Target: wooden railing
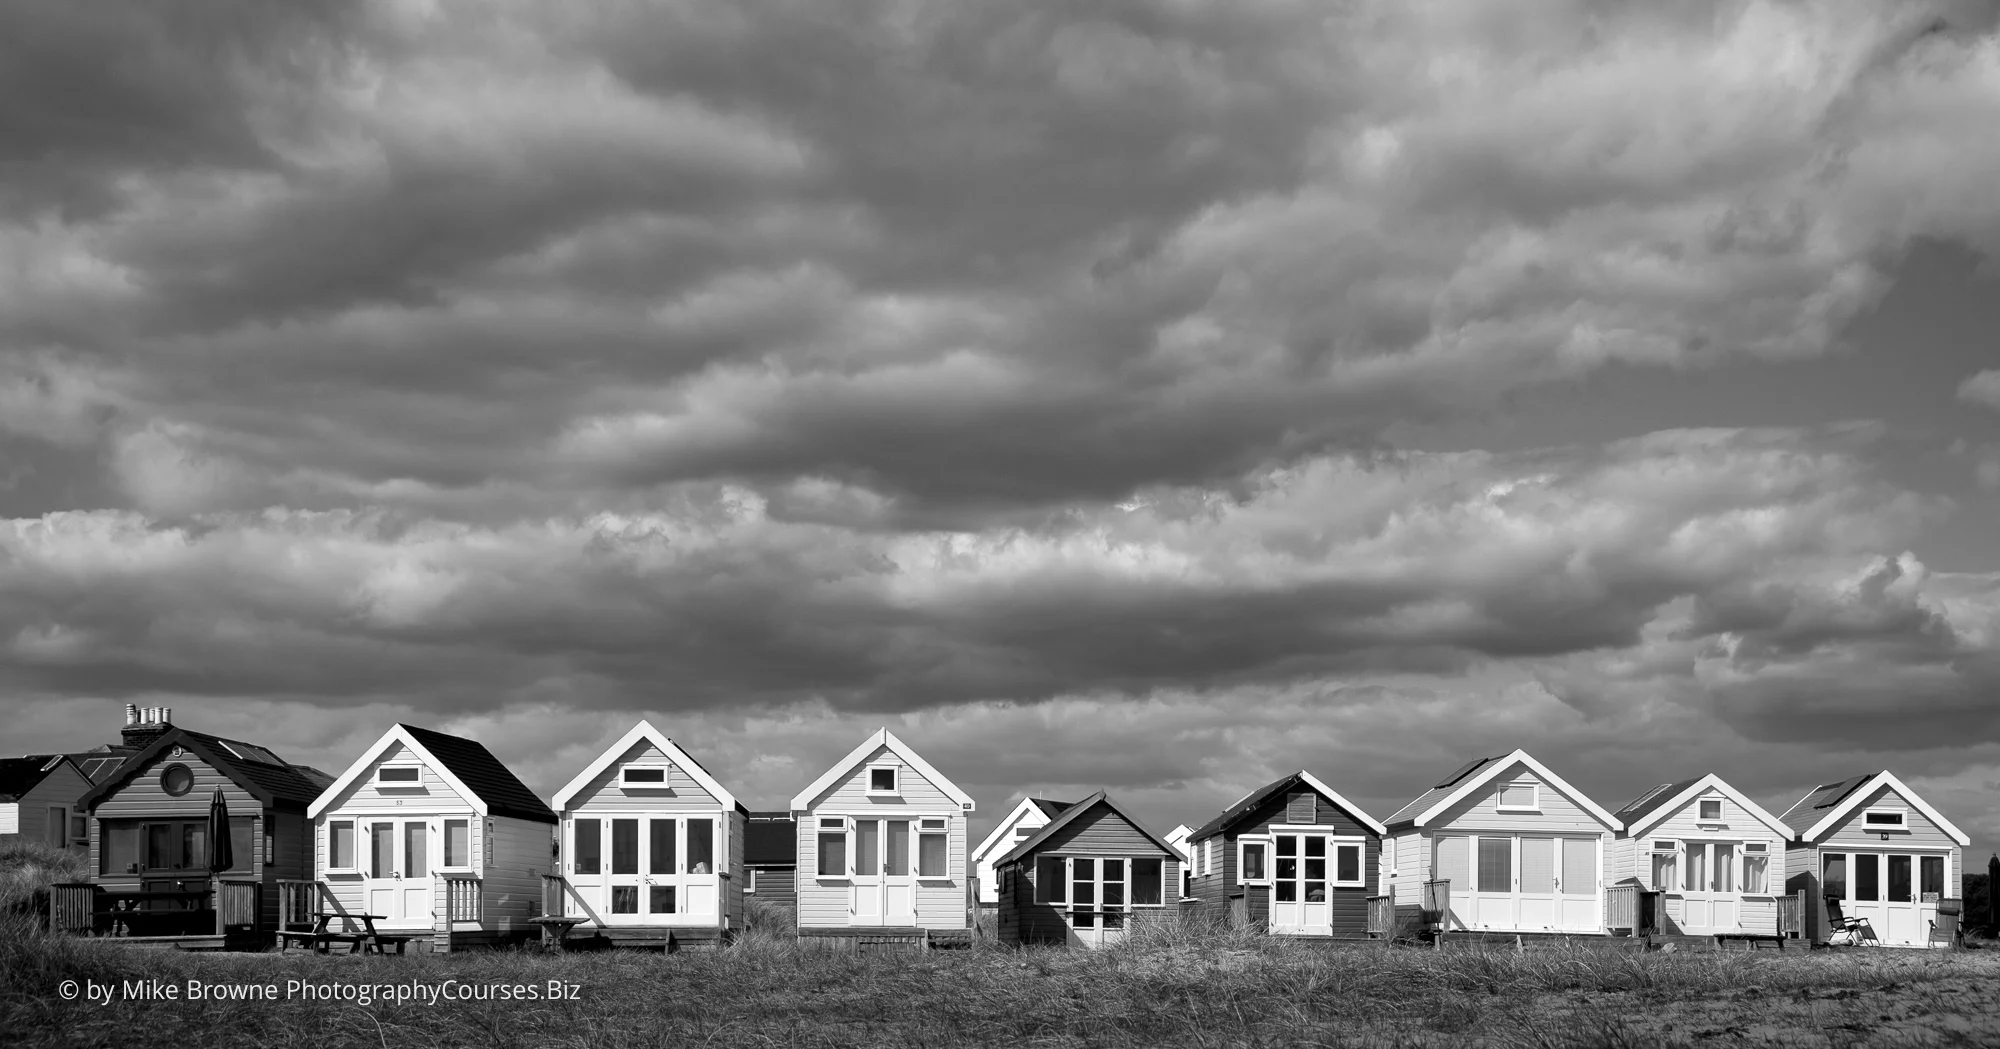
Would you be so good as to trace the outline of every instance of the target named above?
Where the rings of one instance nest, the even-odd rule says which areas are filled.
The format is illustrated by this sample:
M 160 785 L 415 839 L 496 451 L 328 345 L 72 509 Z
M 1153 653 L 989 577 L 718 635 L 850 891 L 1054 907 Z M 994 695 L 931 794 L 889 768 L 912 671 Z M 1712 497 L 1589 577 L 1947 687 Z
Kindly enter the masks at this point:
M 565 914 L 564 902 L 566 891 L 566 881 L 561 875 L 543 874 L 541 878 L 542 887 L 541 916 L 560 917 Z
M 1639 914 L 1641 886 L 1634 884 L 1615 884 L 1605 890 L 1606 909 L 1605 928 L 1611 931 L 1623 930 L 1629 935 L 1639 935 Z
M 221 936 L 234 926 L 256 928 L 260 923 L 260 884 L 252 880 L 215 878 L 212 891 L 216 920 L 216 933 Z
M 1366 932 L 1370 937 L 1391 938 L 1395 929 L 1395 900 L 1393 896 L 1369 896 L 1367 903 L 1367 919 Z
M 87 883 L 55 883 L 50 886 L 49 907 L 49 928 L 51 932 L 88 933 L 94 931 L 98 886 Z
M 279 907 L 279 930 L 285 930 L 304 925 L 312 925 L 324 902 L 331 903 L 331 897 L 324 894 L 322 883 L 316 880 L 276 879 Z
M 444 879 L 446 888 L 447 922 L 477 922 L 482 920 L 482 883 L 479 877 L 446 875 Z
M 1808 912 L 1806 908 L 1807 890 L 1801 889 L 1794 894 L 1778 897 L 1777 928 L 1778 935 L 1793 938 L 1804 938 L 1807 934 L 1805 922 Z

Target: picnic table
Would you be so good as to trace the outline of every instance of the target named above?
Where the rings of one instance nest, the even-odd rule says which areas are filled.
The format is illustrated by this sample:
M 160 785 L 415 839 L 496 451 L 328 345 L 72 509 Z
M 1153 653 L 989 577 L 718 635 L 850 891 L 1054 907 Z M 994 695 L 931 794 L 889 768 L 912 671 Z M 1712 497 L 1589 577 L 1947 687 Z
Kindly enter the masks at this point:
M 315 922 L 311 930 L 279 930 L 281 950 L 288 950 L 294 942 L 323 954 L 331 953 L 332 943 L 350 944 L 349 954 L 371 952 L 386 955 L 388 946 L 393 946 L 397 954 L 403 954 L 407 943 L 414 935 L 378 932 L 374 923 L 387 916 L 365 913 L 321 910 L 314 913 Z M 344 919 L 343 932 L 333 932 L 329 927 L 335 918 Z M 350 931 L 353 921 L 359 921 L 364 929 L 360 932 Z
M 98 928 L 115 936 L 189 935 L 212 930 L 214 922 L 213 911 L 204 907 L 210 896 L 209 890 L 150 889 L 146 890 L 105 890 L 96 894 L 95 922 Z

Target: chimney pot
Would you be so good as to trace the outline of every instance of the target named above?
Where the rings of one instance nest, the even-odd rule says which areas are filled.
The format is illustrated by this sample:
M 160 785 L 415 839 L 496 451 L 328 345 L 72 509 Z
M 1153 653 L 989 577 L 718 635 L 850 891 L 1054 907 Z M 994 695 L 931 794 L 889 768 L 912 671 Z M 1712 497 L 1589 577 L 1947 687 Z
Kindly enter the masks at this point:
M 171 707 L 162 707 L 160 720 L 162 724 L 171 724 Z
M 139 714 L 137 705 L 129 703 L 125 705 L 125 722 L 128 726 L 139 722 Z

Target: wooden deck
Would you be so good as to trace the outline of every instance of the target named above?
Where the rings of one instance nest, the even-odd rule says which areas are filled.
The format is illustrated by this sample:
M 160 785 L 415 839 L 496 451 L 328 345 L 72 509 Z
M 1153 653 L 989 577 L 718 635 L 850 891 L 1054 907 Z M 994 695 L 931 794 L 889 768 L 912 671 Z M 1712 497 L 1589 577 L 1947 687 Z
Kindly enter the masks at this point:
M 802 927 L 797 931 L 800 944 L 857 952 L 887 950 L 962 949 L 972 947 L 974 934 L 972 929 L 930 929 L 914 927 L 880 927 L 847 926 L 843 927 Z
M 667 926 L 604 926 L 578 925 L 564 939 L 565 950 L 585 950 L 618 948 L 661 949 L 673 954 L 684 950 L 701 951 L 715 950 L 732 942 L 734 937 L 730 931 L 715 927 Z

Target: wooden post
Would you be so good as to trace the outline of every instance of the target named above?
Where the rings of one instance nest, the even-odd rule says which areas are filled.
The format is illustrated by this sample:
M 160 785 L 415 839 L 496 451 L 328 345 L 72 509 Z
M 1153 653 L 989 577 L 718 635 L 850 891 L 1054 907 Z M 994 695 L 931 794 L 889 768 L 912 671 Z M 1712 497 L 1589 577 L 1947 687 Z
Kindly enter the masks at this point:
M 1995 853 L 1990 860 L 1987 868 L 1988 876 L 1987 888 L 1988 902 L 1988 935 L 2000 937 L 2000 853 Z

